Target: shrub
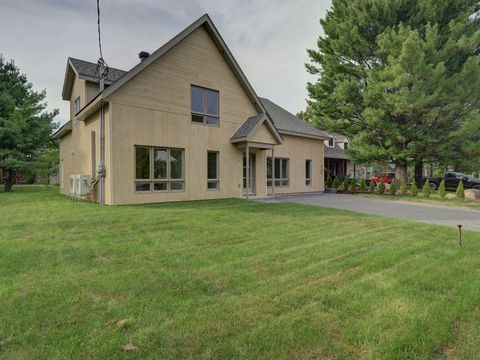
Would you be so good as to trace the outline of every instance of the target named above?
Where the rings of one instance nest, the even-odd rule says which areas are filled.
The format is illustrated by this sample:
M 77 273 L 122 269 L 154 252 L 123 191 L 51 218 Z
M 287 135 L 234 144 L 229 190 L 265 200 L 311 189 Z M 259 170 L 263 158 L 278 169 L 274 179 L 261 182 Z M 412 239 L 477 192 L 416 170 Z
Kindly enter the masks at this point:
M 463 200 L 465 197 L 465 195 L 463 183 L 464 182 L 460 181 L 457 188 L 456 193 L 456 198 L 459 199 Z
M 333 182 L 333 186 L 332 184 L 333 188 L 334 188 L 338 190 L 339 189 L 341 185 L 340 181 L 338 177 L 335 177 L 335 178 Z
M 370 180 L 369 191 L 370 193 L 374 193 L 375 191 L 375 185 L 373 180 Z
M 444 199 L 446 197 L 446 193 L 445 182 L 446 181 L 442 180 L 439 186 L 438 190 L 438 194 L 440 198 Z
M 351 183 L 350 184 L 350 191 L 353 193 L 355 193 L 357 189 L 357 184 L 355 179 L 352 179 Z
M 418 194 L 418 188 L 415 181 L 413 181 L 411 186 L 410 187 L 410 194 L 412 197 L 416 197 Z
M 425 198 L 429 198 L 430 196 L 431 191 L 430 186 L 430 184 L 427 178 L 424 182 L 423 189 L 422 187 L 423 197 Z
M 363 193 L 366 192 L 366 182 L 364 178 L 362 178 L 360 182 L 359 189 L 359 191 Z
M 407 182 L 405 181 L 404 180 L 401 184 L 399 192 L 400 192 L 400 195 L 406 195 L 407 191 Z
M 385 183 L 383 179 L 382 178 L 378 185 L 378 193 L 383 195 L 385 191 Z
M 390 185 L 390 194 L 394 196 L 395 196 L 397 192 L 397 183 L 396 179 L 393 179 Z
M 341 191 L 348 191 L 350 184 L 348 178 L 345 178 L 341 186 Z
M 333 184 L 333 180 L 330 175 L 329 173 L 326 180 L 326 184 L 327 188 L 332 188 Z

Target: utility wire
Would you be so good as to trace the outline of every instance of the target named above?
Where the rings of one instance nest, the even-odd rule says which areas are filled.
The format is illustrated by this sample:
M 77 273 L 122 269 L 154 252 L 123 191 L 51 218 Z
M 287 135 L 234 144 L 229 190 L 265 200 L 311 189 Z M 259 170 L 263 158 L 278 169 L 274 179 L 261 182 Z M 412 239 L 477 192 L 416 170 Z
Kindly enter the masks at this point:
M 95 77 L 99 79 L 100 80 L 106 78 L 108 73 L 108 65 L 105 61 L 103 57 L 101 41 L 101 35 L 100 14 L 100 3 L 99 5 L 100 0 L 97 0 L 97 23 L 98 37 L 98 41 L 100 57 L 97 62 L 97 65 L 95 73 Z

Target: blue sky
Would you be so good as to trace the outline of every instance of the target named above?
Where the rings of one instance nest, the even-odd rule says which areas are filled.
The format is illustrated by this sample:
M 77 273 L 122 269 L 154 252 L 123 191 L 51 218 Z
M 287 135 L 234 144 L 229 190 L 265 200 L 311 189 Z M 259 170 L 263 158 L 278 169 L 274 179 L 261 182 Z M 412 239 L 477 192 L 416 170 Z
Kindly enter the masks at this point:
M 204 13 L 209 14 L 259 96 L 269 98 L 294 113 L 305 108 L 306 82 L 314 79 L 305 72 L 304 63 L 308 61 L 306 49 L 314 47 L 321 32 L 319 22 L 330 6 L 330 0 L 246 1 L 190 0 L 186 1 L 160 0 L 101 0 L 102 22 L 102 44 L 104 57 L 110 66 L 126 70 L 137 64 L 139 51 L 145 50 L 151 53 Z M 35 89 L 46 89 L 49 109 L 57 108 L 61 111 L 57 120 L 63 123 L 68 119 L 68 104 L 60 98 L 67 57 L 70 56 L 94 62 L 99 58 L 96 22 L 96 0 L 2 0 L 0 7 L 2 14 L 0 25 L 0 51 L 6 59 L 13 59 L 34 85 Z

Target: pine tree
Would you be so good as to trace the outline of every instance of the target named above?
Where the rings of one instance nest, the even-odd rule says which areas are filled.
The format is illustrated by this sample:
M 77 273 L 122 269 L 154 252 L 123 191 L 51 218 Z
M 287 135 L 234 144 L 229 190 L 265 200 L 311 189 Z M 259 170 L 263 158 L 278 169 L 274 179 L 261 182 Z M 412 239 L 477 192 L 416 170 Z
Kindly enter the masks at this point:
M 390 185 L 390 194 L 394 196 L 395 196 L 397 192 L 397 183 L 396 179 L 393 179 Z
M 424 184 L 422 189 L 423 197 L 425 198 L 429 198 L 431 193 L 430 183 L 429 183 L 428 179 L 424 181 Z
M 373 180 L 370 180 L 369 188 L 369 192 L 372 193 L 376 192 L 375 191 L 375 184 Z
M 357 189 L 357 184 L 355 179 L 352 179 L 351 183 L 350 184 L 350 191 L 353 193 L 355 193 Z
M 442 180 L 439 186 L 438 191 L 437 191 L 440 198 L 444 199 L 446 197 L 446 193 L 445 182 L 446 181 Z
M 46 96 L 45 91 L 35 93 L 33 86 L 15 65 L 13 61 L 7 62 L 0 54 L 0 169 L 5 177 L 5 192 L 11 192 L 14 180 L 16 174 L 29 170 L 33 167 L 33 163 L 41 152 L 52 142 L 52 133 L 56 126 L 52 120 L 59 111 L 55 110 L 50 113 L 44 111 L 47 105 L 44 101 Z
M 474 89 L 480 89 L 480 63 L 478 55 L 478 36 L 480 24 L 480 16 L 471 16 L 480 9 L 480 2 L 471 0 L 421 0 L 401 1 L 333 0 L 331 9 L 321 23 L 325 35 L 319 38 L 316 49 L 308 51 L 311 62 L 307 66 L 308 72 L 318 77 L 317 82 L 307 84 L 309 95 L 308 114 L 314 123 L 321 128 L 353 138 L 349 151 L 351 158 L 359 162 L 386 161 L 395 163 L 398 180 L 406 181 L 407 163 L 413 160 L 417 162 L 425 158 L 434 158 L 452 151 L 454 143 L 460 143 L 458 131 L 467 119 L 474 118 L 480 106 L 480 97 Z
M 385 191 L 385 183 L 383 179 L 384 178 L 382 178 L 379 183 L 378 186 L 378 193 L 383 195 Z
M 400 192 L 400 195 L 406 195 L 407 191 L 407 182 L 405 181 L 404 180 L 401 184 L 399 192 Z
M 418 188 L 415 181 L 413 181 L 410 187 L 410 194 L 412 197 L 416 197 L 418 194 Z
M 460 181 L 457 187 L 456 192 L 456 198 L 462 200 L 465 198 L 464 186 L 462 181 Z
M 333 185 L 333 181 L 329 173 L 327 177 L 326 184 L 327 188 L 332 188 Z
M 360 182 L 359 189 L 359 190 L 361 193 L 365 193 L 366 191 L 366 186 L 367 188 L 365 178 L 362 178 Z
M 345 192 L 348 191 L 350 184 L 348 178 L 345 178 L 343 182 L 342 183 L 341 187 L 341 191 Z
M 340 181 L 338 177 L 335 177 L 334 181 L 333 182 L 333 188 L 337 189 L 338 190 L 339 190 L 341 185 Z

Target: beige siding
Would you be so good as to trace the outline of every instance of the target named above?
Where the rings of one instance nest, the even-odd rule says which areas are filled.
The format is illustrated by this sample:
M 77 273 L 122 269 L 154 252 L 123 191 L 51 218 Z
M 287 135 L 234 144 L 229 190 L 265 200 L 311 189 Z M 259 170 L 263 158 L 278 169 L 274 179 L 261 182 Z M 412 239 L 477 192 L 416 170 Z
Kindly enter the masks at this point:
M 248 117 L 258 113 L 205 30 L 201 27 L 111 95 L 105 113 L 105 147 L 106 185 L 105 204 L 125 204 L 236 197 L 242 197 L 243 161 L 245 150 L 231 144 L 230 137 Z M 185 152 L 184 174 L 185 178 L 185 191 L 166 193 L 137 193 L 134 189 L 135 168 L 134 163 L 134 145 L 140 145 L 183 148 Z M 290 186 L 275 189 L 276 193 L 323 191 L 323 141 L 284 135 L 284 144 L 275 147 L 275 156 L 290 158 Z M 91 146 L 91 131 L 96 131 L 96 165 L 100 163 L 100 124 L 98 112 L 84 122 L 74 123 L 71 134 L 64 136 L 60 142 L 61 157 L 64 161 L 64 187 L 61 192 L 68 195 L 70 175 L 83 174 L 92 175 Z M 192 123 L 190 109 L 190 88 L 191 84 L 218 90 L 220 95 L 220 127 Z M 271 155 L 271 150 L 250 149 L 256 156 L 256 195 L 266 195 L 272 191 L 266 187 L 266 158 Z M 219 162 L 220 188 L 217 192 L 207 190 L 207 150 L 220 151 Z M 75 80 L 72 92 L 72 103 L 80 94 L 82 107 L 97 93 L 95 87 L 81 80 Z M 253 136 L 252 141 L 272 144 L 277 143 L 264 123 Z M 309 187 L 305 186 L 305 159 L 312 159 L 313 185 Z M 98 195 L 95 191 L 93 199 L 98 200 Z
M 270 144 L 278 144 L 270 131 L 264 122 L 256 131 L 255 133 L 250 140 L 250 141 L 263 143 Z
M 274 147 L 275 157 L 289 158 L 290 185 L 286 187 L 275 187 L 275 194 L 285 193 L 310 192 L 324 191 L 324 146 L 323 141 L 287 135 L 283 135 L 284 141 L 282 145 Z M 312 186 L 305 186 L 305 162 L 307 159 L 312 160 Z M 271 156 L 270 151 L 268 156 Z
M 64 172 L 63 170 L 64 187 L 60 189 L 62 194 L 68 195 L 70 191 L 70 175 L 87 175 L 92 176 L 96 175 L 92 165 L 92 151 L 91 132 L 95 131 L 95 161 L 96 165 L 100 164 L 100 129 L 99 112 L 90 117 L 85 121 L 80 121 L 72 126 L 72 132 L 61 138 L 60 145 L 60 158 L 63 162 Z M 109 122 L 109 112 L 107 107 L 105 112 L 106 132 L 105 140 L 106 144 L 106 168 L 110 169 L 109 147 L 110 143 Z M 107 170 L 106 181 L 106 203 L 110 203 L 110 177 Z M 99 201 L 98 186 L 95 186 L 91 199 L 97 202 Z
M 99 91 L 99 85 L 95 83 L 86 81 L 85 84 L 85 103 L 89 103 L 92 99 L 98 95 Z
M 205 30 L 200 28 L 118 90 L 111 96 L 112 112 L 112 161 L 111 168 L 113 173 L 112 204 L 154 202 L 233 197 L 242 197 L 242 165 L 243 153 L 230 143 L 230 137 L 248 117 L 257 113 L 244 91 Z M 134 193 L 134 145 L 177 147 L 185 149 L 185 191 L 168 193 Z M 220 99 L 220 127 L 215 127 L 192 123 L 190 109 L 190 84 L 218 90 Z M 215 150 L 220 152 L 220 191 L 207 191 L 207 150 Z

